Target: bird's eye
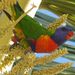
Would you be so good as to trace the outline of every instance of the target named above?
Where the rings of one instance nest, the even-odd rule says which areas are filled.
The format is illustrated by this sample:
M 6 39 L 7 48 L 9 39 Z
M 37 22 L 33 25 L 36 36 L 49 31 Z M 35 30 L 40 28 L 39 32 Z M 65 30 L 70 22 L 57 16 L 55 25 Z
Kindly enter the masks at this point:
M 64 30 L 62 31 L 64 31 L 68 30 L 64 27 L 60 29 Z

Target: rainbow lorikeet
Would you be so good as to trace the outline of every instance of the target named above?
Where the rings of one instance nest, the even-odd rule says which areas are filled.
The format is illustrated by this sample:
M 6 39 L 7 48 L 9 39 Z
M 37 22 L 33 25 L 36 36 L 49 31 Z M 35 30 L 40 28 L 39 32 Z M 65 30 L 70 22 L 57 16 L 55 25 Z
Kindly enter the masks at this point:
M 70 30 L 70 27 L 61 27 L 55 30 L 55 33 L 51 34 L 50 31 L 42 26 L 36 21 L 32 18 L 30 16 L 26 15 L 16 26 L 15 29 L 19 29 L 18 28 L 22 30 L 23 31 L 21 31 L 24 36 L 25 34 L 25 38 L 31 47 L 32 49 L 32 51 L 39 53 L 46 53 L 54 51 L 56 49 L 61 45 L 67 40 L 68 40 L 73 36 L 73 32 L 71 28 Z M 15 5 L 14 4 L 14 9 L 16 14 L 15 18 L 17 18 L 21 15 L 23 14 L 21 13 L 24 13 L 22 9 L 20 7 L 18 3 Z M 19 34 L 18 38 L 20 36 Z M 22 39 L 24 37 L 23 35 Z M 16 34 L 17 36 L 17 33 Z
M 36 40 L 36 41 L 32 40 L 28 40 L 30 41 L 30 45 L 31 45 L 33 51 L 39 53 L 46 53 L 54 51 L 56 49 L 61 45 L 72 37 L 74 33 L 73 32 L 71 28 L 66 26 L 67 27 L 62 27 L 58 28 L 54 34 L 54 35 L 51 36 L 51 37 L 47 35 L 43 35 Z M 35 42 L 35 43 L 34 44 L 34 42 Z
M 67 27 L 62 27 L 58 28 L 54 34 L 54 35 L 51 36 L 47 35 L 42 35 L 36 40 L 32 38 L 28 38 L 26 39 L 29 44 L 31 47 L 33 52 L 40 53 L 48 53 L 53 51 L 57 49 L 57 47 L 58 49 L 60 45 L 61 45 L 68 40 L 70 40 L 70 39 L 73 35 L 74 34 L 71 28 L 66 26 Z M 22 35 L 23 35 L 23 34 L 22 33 Z M 15 42 L 15 41 L 14 40 L 14 42 Z

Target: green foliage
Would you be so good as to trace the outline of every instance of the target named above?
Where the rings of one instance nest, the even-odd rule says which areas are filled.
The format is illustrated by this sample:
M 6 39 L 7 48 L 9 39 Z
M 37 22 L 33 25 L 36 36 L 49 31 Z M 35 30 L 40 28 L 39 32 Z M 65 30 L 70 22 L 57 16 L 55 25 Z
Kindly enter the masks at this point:
M 59 16 L 61 16 L 63 14 L 69 14 L 68 19 L 67 21 L 73 25 L 75 25 L 75 7 L 74 9 L 75 5 L 75 0 L 42 0 L 42 2 L 40 8 L 46 9 L 50 11 L 51 11 Z
M 36 39 L 40 36 L 44 34 L 47 34 L 51 36 L 50 32 L 45 28 L 42 26 L 36 21 L 29 16 L 27 14 L 17 25 L 16 27 L 20 27 L 23 31 L 26 37 Z M 24 11 L 20 9 L 19 5 L 18 4 L 15 8 L 16 13 L 17 17 L 18 18 L 23 12 Z

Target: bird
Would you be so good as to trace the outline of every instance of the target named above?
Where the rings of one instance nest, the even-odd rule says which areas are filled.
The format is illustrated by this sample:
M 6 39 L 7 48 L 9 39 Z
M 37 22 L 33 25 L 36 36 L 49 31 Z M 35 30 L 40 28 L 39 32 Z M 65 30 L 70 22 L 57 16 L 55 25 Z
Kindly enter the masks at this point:
M 51 36 L 47 35 L 42 35 L 36 40 L 31 40 L 33 39 L 29 40 L 30 47 L 31 45 L 32 51 L 33 51 L 37 53 L 48 53 L 52 52 L 57 49 L 68 40 L 72 39 L 71 38 L 74 34 L 72 28 L 71 28 L 67 26 L 63 27 L 59 27 L 54 34 L 54 35 Z M 34 42 L 35 42 L 35 43 L 34 44 Z
M 64 26 L 66 27 L 61 27 L 57 28 L 53 34 L 51 34 L 51 32 L 47 29 L 42 26 L 36 21 L 32 18 L 29 16 L 28 15 L 24 16 L 24 17 L 15 27 L 15 29 L 20 29 L 21 35 L 18 35 L 17 37 L 19 40 L 19 36 L 20 38 L 19 42 L 21 39 L 26 39 L 27 42 L 30 46 L 33 52 L 38 53 L 49 53 L 55 50 L 60 47 L 63 43 L 71 38 L 74 34 L 73 35 L 73 31 L 70 27 Z M 15 17 L 17 18 L 25 12 L 20 8 L 20 7 L 18 3 L 15 5 L 14 4 L 14 9 L 16 16 Z M 12 40 L 15 42 L 13 43 L 17 43 L 17 39 L 15 40 L 16 39 Z M 21 38 L 20 36 L 22 35 L 23 33 L 23 37 Z M 16 34 L 17 35 L 17 31 Z
M 51 37 L 59 46 L 63 44 L 65 41 L 70 40 L 70 38 L 74 35 L 73 30 L 72 28 L 68 26 L 63 26 L 65 27 L 59 27 L 54 34 L 54 35 L 51 36 Z

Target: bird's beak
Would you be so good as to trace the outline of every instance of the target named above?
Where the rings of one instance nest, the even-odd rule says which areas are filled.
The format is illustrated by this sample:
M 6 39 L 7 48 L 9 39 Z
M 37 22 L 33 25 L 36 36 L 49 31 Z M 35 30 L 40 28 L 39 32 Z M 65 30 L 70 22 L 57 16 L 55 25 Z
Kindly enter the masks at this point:
M 75 33 L 71 31 L 69 32 L 68 33 L 65 38 L 67 40 L 71 39 L 71 38 L 74 34 Z

